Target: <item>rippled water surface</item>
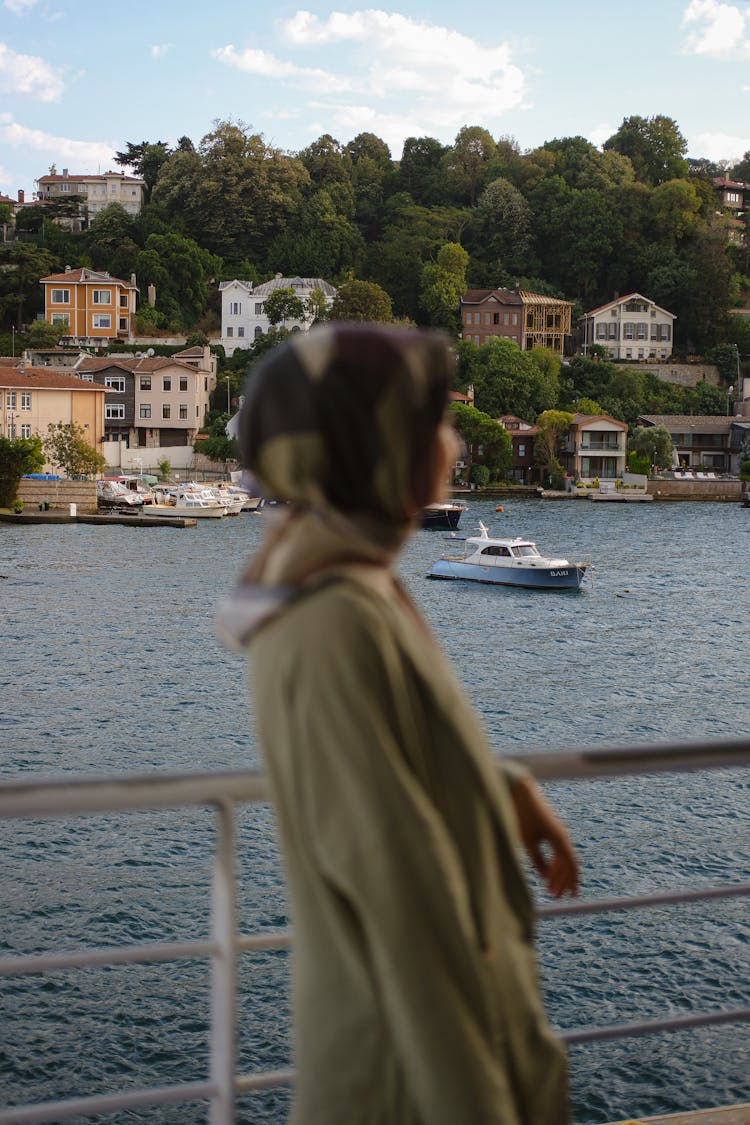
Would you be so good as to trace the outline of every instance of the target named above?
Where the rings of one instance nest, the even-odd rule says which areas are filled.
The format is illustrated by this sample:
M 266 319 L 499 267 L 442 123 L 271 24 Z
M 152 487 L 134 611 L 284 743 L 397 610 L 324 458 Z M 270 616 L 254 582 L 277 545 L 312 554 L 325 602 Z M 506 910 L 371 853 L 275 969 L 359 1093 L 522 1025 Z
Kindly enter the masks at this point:
M 426 580 L 425 573 L 444 546 L 439 532 L 418 532 L 403 556 L 402 575 L 448 651 L 496 746 L 517 754 L 529 749 L 725 737 L 750 734 L 746 695 L 750 513 L 735 504 L 614 505 L 523 500 L 472 503 L 461 527 L 470 534 L 481 517 L 496 531 L 531 536 L 544 551 L 592 559 L 595 577 L 581 592 L 537 592 Z M 257 763 L 241 662 L 219 648 L 213 637 L 214 604 L 260 539 L 266 517 L 249 515 L 192 529 L 0 525 L 1 758 L 5 778 L 238 768 Z M 212 817 L 179 811 L 2 824 L 0 948 L 13 952 L 206 936 Z M 206 1074 L 207 968 L 199 963 L 54 973 L 4 983 L 0 1016 L 0 1096 L 3 1102 L 73 1096 L 122 1086 L 191 1080 Z M 747 1004 L 750 956 L 746 900 L 541 924 L 539 942 L 547 1000 L 554 1024 L 563 1028 Z M 584 862 L 584 894 L 600 896 L 747 879 L 750 870 L 749 771 L 555 785 L 548 791 L 571 825 Z M 570 1052 L 575 1119 L 578 1124 L 750 1100 L 748 1025 L 731 1026 L 623 1040 Z M 269 953 L 242 960 L 241 1069 L 284 1067 L 289 1057 L 286 955 Z M 253 931 L 287 925 L 271 812 L 263 806 L 243 813 L 240 837 L 242 929 Z M 242 1101 L 242 1122 L 284 1121 L 289 1095 L 277 1092 Z M 205 1120 L 204 1105 L 111 1115 L 106 1121 L 191 1123 Z

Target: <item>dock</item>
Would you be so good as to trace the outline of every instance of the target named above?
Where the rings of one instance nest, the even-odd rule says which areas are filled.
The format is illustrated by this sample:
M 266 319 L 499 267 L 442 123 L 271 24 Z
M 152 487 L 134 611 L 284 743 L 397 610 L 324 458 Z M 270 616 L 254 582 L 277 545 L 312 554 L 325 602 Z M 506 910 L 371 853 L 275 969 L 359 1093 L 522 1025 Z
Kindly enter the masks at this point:
M 69 524 L 118 525 L 140 527 L 169 527 L 184 528 L 197 526 L 197 518 L 185 517 L 176 518 L 155 516 L 137 515 L 126 513 L 84 513 L 72 515 L 63 509 L 52 509 L 48 511 L 25 511 L 18 514 L 5 510 L 0 510 L 0 522 L 26 525 L 37 524 Z
M 686 1112 L 645 1118 L 631 1118 L 609 1123 L 609 1125 L 748 1125 L 750 1121 L 750 1104 L 727 1107 Z

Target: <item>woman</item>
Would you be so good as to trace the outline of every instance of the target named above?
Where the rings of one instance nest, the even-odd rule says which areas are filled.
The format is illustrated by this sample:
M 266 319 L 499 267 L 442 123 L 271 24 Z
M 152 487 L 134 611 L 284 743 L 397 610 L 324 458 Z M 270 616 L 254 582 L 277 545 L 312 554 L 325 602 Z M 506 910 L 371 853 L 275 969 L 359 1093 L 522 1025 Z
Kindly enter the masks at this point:
M 552 1125 L 568 1121 L 563 1054 L 547 1025 L 539 994 L 533 949 L 531 903 L 518 858 L 519 836 L 554 895 L 576 891 L 577 863 L 566 831 L 524 771 L 494 762 L 480 724 L 432 636 L 393 573 L 397 554 L 423 506 L 437 499 L 456 453 L 452 429 L 444 422 L 453 357 L 446 339 L 432 332 L 334 322 L 292 337 L 253 370 L 240 420 L 241 457 L 268 496 L 288 503 L 223 616 L 225 630 L 250 651 L 256 718 L 278 818 L 294 931 L 293 986 L 297 1083 L 292 1121 L 301 1125 Z

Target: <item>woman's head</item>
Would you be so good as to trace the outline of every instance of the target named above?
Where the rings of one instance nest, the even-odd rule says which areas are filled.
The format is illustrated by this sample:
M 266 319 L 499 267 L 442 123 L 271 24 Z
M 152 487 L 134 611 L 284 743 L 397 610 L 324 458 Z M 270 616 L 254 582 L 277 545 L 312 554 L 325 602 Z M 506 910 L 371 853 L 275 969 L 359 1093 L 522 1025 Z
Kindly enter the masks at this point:
M 332 322 L 292 336 L 255 367 L 249 377 L 240 420 L 240 447 L 243 463 L 257 477 L 265 496 L 311 507 L 331 507 L 352 515 L 366 515 L 389 524 L 402 525 L 434 497 L 436 463 L 454 359 L 447 338 L 435 332 L 352 322 Z

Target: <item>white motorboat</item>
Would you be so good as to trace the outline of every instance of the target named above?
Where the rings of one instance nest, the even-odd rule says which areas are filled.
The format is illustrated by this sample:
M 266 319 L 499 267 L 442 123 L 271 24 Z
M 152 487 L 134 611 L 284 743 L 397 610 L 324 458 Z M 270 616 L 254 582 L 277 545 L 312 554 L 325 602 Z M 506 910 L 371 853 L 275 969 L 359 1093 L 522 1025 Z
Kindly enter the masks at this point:
M 491 537 L 485 524 L 480 522 L 480 535 L 471 537 L 451 537 L 451 544 L 464 543 L 463 552 L 447 551 L 433 566 L 427 577 L 466 580 L 485 583 L 532 588 L 557 589 L 579 589 L 590 563 L 573 562 L 565 558 L 544 557 L 532 541 L 522 538 L 501 538 Z
M 158 501 L 150 505 L 148 511 L 148 515 L 178 518 L 222 518 L 228 515 L 228 509 L 213 498 L 209 498 L 198 493 L 172 489 L 163 488 L 158 490 Z

